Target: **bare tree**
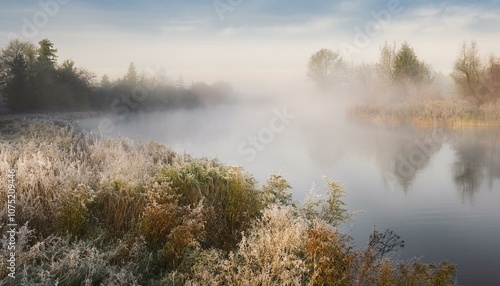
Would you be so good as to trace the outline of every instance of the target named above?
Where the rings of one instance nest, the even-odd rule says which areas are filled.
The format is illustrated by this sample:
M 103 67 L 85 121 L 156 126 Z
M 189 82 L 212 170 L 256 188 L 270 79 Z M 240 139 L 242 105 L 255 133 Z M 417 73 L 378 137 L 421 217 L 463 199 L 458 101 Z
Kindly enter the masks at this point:
M 380 57 L 379 61 L 376 66 L 377 75 L 384 83 L 388 84 L 392 83 L 393 76 L 394 64 L 396 52 L 396 44 L 390 45 L 386 42 L 380 49 Z
M 322 49 L 317 52 L 311 56 L 308 65 L 308 69 L 307 76 L 319 87 L 323 89 L 327 88 L 332 86 L 335 82 L 344 81 L 344 77 L 345 65 L 341 58 L 339 54 L 328 49 Z
M 486 87 L 487 91 L 489 94 L 492 101 L 496 101 L 500 100 L 500 58 L 498 58 L 491 56 L 489 60 L 488 66 L 485 71 L 485 75 Z
M 482 79 L 482 72 L 483 68 L 479 54 L 477 44 L 475 41 L 471 41 L 470 46 L 464 41 L 460 50 L 458 57 L 455 62 L 451 76 L 454 80 L 458 95 L 463 98 L 472 98 L 480 104 L 486 101 L 486 97 L 483 91 L 481 93 Z

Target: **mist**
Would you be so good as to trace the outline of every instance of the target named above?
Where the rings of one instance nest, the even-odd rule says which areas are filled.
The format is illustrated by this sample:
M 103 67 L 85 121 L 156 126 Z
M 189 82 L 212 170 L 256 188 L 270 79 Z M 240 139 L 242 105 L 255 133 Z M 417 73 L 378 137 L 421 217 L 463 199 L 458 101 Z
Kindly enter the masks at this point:
M 172 169 L 156 170 L 156 162 L 140 162 L 157 173 L 141 175 L 156 180 L 169 172 L 190 172 L 190 163 L 228 166 L 227 178 L 250 182 L 264 191 L 277 178 L 283 179 L 279 188 L 289 189 L 290 201 L 285 205 L 275 199 L 276 208 L 296 207 L 316 193 L 325 196 L 342 188 L 347 194 L 343 201 L 355 218 L 328 225 L 327 229 L 352 237 L 354 247 L 369 250 L 377 228 L 404 237 L 403 247 L 385 258 L 408 261 L 418 256 L 423 264 L 447 261 L 457 265 L 458 274 L 449 275 L 453 285 L 495 285 L 500 281 L 498 256 L 500 181 L 500 66 L 498 32 L 500 9 L 495 1 L 480 1 L 476 4 L 439 2 L 407 3 L 392 0 L 382 3 L 356 1 L 291 3 L 280 1 L 149 1 L 141 2 L 47 0 L 39 3 L 3 3 L 0 12 L 0 133 L 13 147 L 31 132 L 45 139 L 61 125 L 64 139 L 85 138 L 84 143 L 69 143 L 80 152 L 116 149 L 131 166 L 144 152 L 142 143 L 153 141 L 159 143 Z M 240 226 L 223 230 L 230 234 L 219 249 L 234 250 L 246 230 L 265 214 L 280 212 L 261 202 Z M 178 213 L 194 215 L 204 201 L 189 200 Z M 176 263 L 169 261 L 161 266 L 175 274 L 185 254 L 175 253 Z M 117 181 L 94 184 L 105 191 L 115 190 L 128 183 L 125 177 L 125 183 Z M 52 120 L 44 136 L 30 130 L 47 119 Z M 16 123 L 26 130 L 18 139 L 10 125 Z M 196 251 L 219 243 L 215 240 L 196 244 Z M 163 270 L 146 278 L 160 280 Z M 44 142 L 56 154 L 57 143 Z M 147 188 L 127 185 L 132 190 Z M 5 167 L 10 157 L 4 154 Z M 234 173 L 232 166 L 243 167 Z M 218 222 L 225 227 L 226 217 Z M 73 136 L 71 127 L 80 132 Z

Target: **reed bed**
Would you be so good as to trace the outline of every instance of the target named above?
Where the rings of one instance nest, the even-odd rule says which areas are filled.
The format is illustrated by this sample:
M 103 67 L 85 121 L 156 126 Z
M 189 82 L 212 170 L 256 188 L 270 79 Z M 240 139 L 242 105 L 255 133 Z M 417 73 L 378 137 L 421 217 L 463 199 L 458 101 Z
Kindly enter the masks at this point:
M 500 126 L 500 104 L 489 103 L 477 107 L 463 101 L 449 100 L 442 100 L 438 101 L 433 101 L 408 104 L 373 105 L 369 104 L 357 105 L 348 110 L 348 118 L 378 123 L 397 124 L 434 125 L 461 126 Z

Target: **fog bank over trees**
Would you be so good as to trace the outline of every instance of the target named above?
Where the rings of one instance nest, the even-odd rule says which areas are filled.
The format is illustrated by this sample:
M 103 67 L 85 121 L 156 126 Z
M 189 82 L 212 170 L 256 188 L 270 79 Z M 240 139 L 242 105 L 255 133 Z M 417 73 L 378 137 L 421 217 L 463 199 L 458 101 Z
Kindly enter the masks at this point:
M 182 77 L 175 81 L 171 81 L 165 75 L 140 73 L 132 62 L 125 75 L 117 80 L 111 81 L 106 74 L 98 81 L 95 74 L 87 70 L 77 67 L 73 60 L 67 59 L 58 64 L 58 51 L 50 40 L 46 39 L 39 42 L 38 46 L 30 42 L 14 39 L 0 51 L 0 91 L 5 104 L 13 112 L 50 112 L 81 111 L 110 111 L 114 113 L 144 111 L 155 111 L 176 108 L 190 108 L 206 106 L 226 101 L 231 98 L 232 90 L 231 85 L 225 82 L 218 82 L 211 84 L 203 82 L 184 83 Z

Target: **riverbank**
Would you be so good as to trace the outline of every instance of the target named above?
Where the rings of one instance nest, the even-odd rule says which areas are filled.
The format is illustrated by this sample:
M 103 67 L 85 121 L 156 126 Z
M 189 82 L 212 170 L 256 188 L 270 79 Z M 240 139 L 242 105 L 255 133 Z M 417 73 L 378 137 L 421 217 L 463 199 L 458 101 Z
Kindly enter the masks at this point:
M 0 121 L 8 121 L 37 120 L 35 119 L 58 121 L 70 121 L 90 118 L 102 116 L 106 113 L 102 112 L 96 111 L 84 111 L 82 112 L 58 112 L 36 113 L 12 113 L 10 112 L 0 113 Z
M 349 119 L 370 122 L 374 124 L 379 124 L 400 125 L 409 124 L 419 126 L 428 126 L 433 125 L 457 127 L 460 126 L 500 126 L 500 104 L 487 104 L 477 107 L 462 101 L 450 100 L 442 100 L 429 102 L 408 104 L 390 104 L 386 105 L 364 104 L 356 105 L 352 107 L 346 112 Z
M 11 120 L 0 125 L 0 134 L 9 129 L 10 138 L 0 137 L 0 168 L 3 177 L 11 170 L 15 171 L 16 213 L 16 279 L 8 276 L 6 260 L 0 261 L 0 278 L 7 284 L 25 283 L 79 285 L 87 283 L 97 285 L 224 285 L 237 283 L 247 285 L 262 283 L 272 285 L 338 284 L 342 285 L 397 284 L 403 281 L 415 281 L 414 285 L 451 285 L 455 267 L 447 263 L 436 265 L 422 264 L 417 261 L 399 262 L 386 259 L 385 255 L 403 246 L 401 238 L 390 231 L 374 231 L 367 246 L 353 248 L 348 234 L 342 233 L 337 226 L 352 215 L 342 200 L 344 192 L 339 183 L 325 179 L 326 196 L 319 199 L 314 195 L 301 202 L 293 202 L 287 190 L 291 187 L 280 174 L 271 174 L 267 183 L 262 187 L 241 167 L 224 165 L 216 160 L 196 159 L 175 153 L 165 146 L 154 142 L 142 143 L 125 139 L 91 138 L 69 125 L 49 120 L 32 119 L 19 121 Z M 6 240 L 2 240 L 2 257 L 7 257 Z M 4 183 L 0 188 L 4 195 L 9 191 Z M 0 197 L 0 203 L 7 204 L 7 195 Z M 8 219 L 3 212 L 2 221 Z

